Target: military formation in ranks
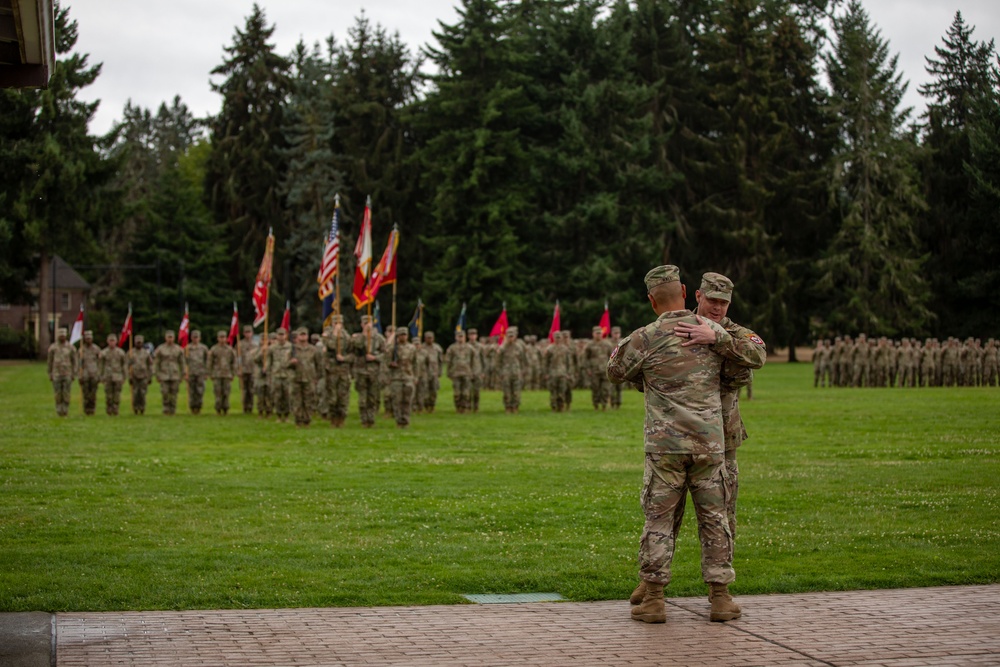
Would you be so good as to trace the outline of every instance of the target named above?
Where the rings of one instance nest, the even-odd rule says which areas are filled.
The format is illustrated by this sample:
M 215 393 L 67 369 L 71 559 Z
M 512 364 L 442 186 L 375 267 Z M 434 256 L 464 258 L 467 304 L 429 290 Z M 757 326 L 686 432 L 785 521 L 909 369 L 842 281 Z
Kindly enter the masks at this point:
M 216 414 L 228 415 L 233 381 L 238 381 L 241 411 L 308 426 L 316 413 L 336 427 L 346 424 L 353 381 L 361 424 L 368 428 L 374 426 L 381 405 L 401 429 L 409 425 L 412 413 L 432 413 L 436 410 L 441 377 L 445 368 L 453 388 L 454 410 L 459 413 L 478 412 L 481 390 L 502 390 L 505 412 L 512 414 L 519 412 L 522 390 L 548 390 L 553 412 L 569 411 L 574 389 L 590 389 L 594 410 L 617 409 L 621 404 L 621 386 L 610 385 L 605 372 L 606 362 L 622 334 L 617 326 L 606 339 L 600 327 L 594 327 L 591 340 L 572 340 L 568 331 L 554 332 L 552 342 L 532 336 L 519 339 L 517 326 L 507 329 L 502 346 L 495 337 L 481 343 L 476 329 L 458 333 L 446 352 L 435 340 L 434 332 L 425 332 L 422 341 L 409 341 L 409 330 L 402 326 L 383 337 L 363 315 L 362 331 L 351 334 L 337 314 L 322 335 L 311 334 L 303 327 L 290 334 L 279 327 L 264 345 L 255 340 L 252 327 L 243 327 L 243 336 L 234 349 L 225 331 L 219 331 L 211 349 L 201 342 L 201 331 L 193 330 L 186 349 L 176 343 L 174 332 L 166 332 L 163 343 L 150 352 L 139 334 L 128 352 L 118 347 L 117 336 L 109 335 L 104 350 L 94 344 L 92 332 L 85 332 L 79 351 L 66 340 L 66 329 L 60 329 L 48 355 L 48 370 L 55 392 L 57 414 L 64 416 L 69 413 L 71 383 L 78 378 L 83 396 L 84 414 L 95 414 L 98 386 L 104 384 L 108 415 L 118 415 L 121 391 L 126 381 L 130 384 L 132 411 L 137 415 L 145 414 L 147 390 L 153 379 L 159 384 L 164 415 L 175 415 L 181 382 L 186 383 L 190 414 L 201 414 L 207 382 L 211 380 Z
M 932 337 L 923 341 L 907 338 L 897 341 L 886 338 L 868 339 L 865 334 L 858 334 L 854 340 L 849 336 L 838 336 L 833 340 L 818 340 L 813 355 L 814 387 L 909 387 L 998 386 L 998 355 L 1000 351 L 1000 342 L 990 338 L 984 346 L 979 339 L 968 338 L 963 342 L 950 337 L 943 343 Z

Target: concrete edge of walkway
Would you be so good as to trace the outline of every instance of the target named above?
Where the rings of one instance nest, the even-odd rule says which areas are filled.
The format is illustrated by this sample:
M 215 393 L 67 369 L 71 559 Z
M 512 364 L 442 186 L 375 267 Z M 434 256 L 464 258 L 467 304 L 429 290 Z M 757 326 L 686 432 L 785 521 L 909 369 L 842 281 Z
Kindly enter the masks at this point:
M 43 612 L 13 612 L 9 613 L 0 613 L 0 667 L 54 667 L 55 653 L 53 649 L 54 638 L 53 627 L 55 614 Z

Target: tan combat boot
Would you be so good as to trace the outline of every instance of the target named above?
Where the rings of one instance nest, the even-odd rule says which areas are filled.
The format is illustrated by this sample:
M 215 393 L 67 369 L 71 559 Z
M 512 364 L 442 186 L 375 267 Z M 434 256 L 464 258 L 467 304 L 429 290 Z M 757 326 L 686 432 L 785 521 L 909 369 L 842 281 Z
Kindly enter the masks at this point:
M 728 584 L 711 583 L 710 586 L 709 599 L 711 603 L 711 609 L 710 620 L 716 622 L 720 622 L 738 619 L 741 615 L 741 608 L 736 604 L 728 590 Z
M 665 605 L 663 597 L 663 585 L 650 582 L 646 582 L 644 598 L 640 604 L 632 608 L 631 613 L 632 619 L 648 623 L 665 623 L 666 618 L 665 609 Z
M 639 584 L 631 594 L 629 600 L 632 605 L 638 605 L 643 601 L 646 591 L 646 581 L 641 579 Z

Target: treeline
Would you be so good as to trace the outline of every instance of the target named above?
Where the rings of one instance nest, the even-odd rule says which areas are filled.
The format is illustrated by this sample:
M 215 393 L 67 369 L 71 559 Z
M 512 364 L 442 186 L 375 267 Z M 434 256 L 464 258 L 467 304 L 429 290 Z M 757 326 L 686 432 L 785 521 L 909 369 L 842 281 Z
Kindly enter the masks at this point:
M 150 326 L 175 327 L 186 301 L 196 325 L 225 325 L 234 299 L 245 314 L 268 229 L 278 238 L 272 304 L 275 314 L 290 300 L 295 323 L 319 326 L 315 277 L 337 192 L 342 197 L 342 308 L 349 313 L 354 244 L 367 195 L 372 197 L 376 261 L 393 223 L 400 226 L 398 319 L 407 320 L 419 297 L 426 305 L 425 328 L 449 332 L 465 302 L 472 326 L 488 327 L 505 303 L 512 322 L 529 331 L 545 332 L 557 299 L 565 325 L 584 336 L 609 303 L 613 321 L 628 330 L 650 319 L 641 278 L 654 264 L 678 263 L 693 291 L 703 270 L 723 271 L 738 285 L 732 314 L 775 346 L 791 346 L 844 330 L 877 335 L 987 335 L 1000 330 L 1000 77 L 994 41 L 978 41 L 959 12 L 928 60 L 927 112 L 916 118 L 900 103 L 907 87 L 890 47 L 859 2 L 760 0 L 461 0 L 458 23 L 442 26 L 420 56 L 362 15 L 342 42 L 300 43 L 291 54 L 278 54 L 271 40 L 276 29 L 257 5 L 211 72 L 223 106 L 214 118 L 194 119 L 180 98 L 154 112 L 129 105 L 112 134 L 93 138 L 85 127 L 94 109 L 75 97 L 100 71 L 72 51 L 76 29 L 65 8 L 57 9 L 59 64 L 48 91 L 4 91 L 0 100 L 0 290 L 7 301 L 23 300 L 40 258 L 56 252 L 75 264 L 126 267 L 82 272 L 95 284 L 95 307 L 119 314 L 129 300 Z M 384 319 L 388 319 L 388 293 L 379 295 Z

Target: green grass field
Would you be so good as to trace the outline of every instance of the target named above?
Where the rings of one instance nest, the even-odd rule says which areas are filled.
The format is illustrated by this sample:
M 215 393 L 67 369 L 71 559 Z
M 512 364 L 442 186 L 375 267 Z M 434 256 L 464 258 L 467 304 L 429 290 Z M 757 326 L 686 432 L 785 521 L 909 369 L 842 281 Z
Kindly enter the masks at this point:
M 621 412 L 594 413 L 587 392 L 576 392 L 572 413 L 552 414 L 543 392 L 527 392 L 520 415 L 504 415 L 499 393 L 486 392 L 479 415 L 454 415 L 447 383 L 434 415 L 415 415 L 411 429 L 402 432 L 382 418 L 373 430 L 360 429 L 354 401 L 348 427 L 338 431 L 319 421 L 306 430 L 238 414 L 162 417 L 156 385 L 145 417 L 105 417 L 101 390 L 98 416 L 83 418 L 76 385 L 72 415 L 57 419 L 50 387 L 41 364 L 0 365 L 0 610 L 140 610 L 460 603 L 466 593 L 557 592 L 575 601 L 626 597 L 636 581 L 636 549 L 642 518 L 638 500 L 642 466 L 642 396 L 628 391 Z M 742 405 L 750 436 L 740 453 L 741 481 L 736 562 L 738 594 L 1000 582 L 1000 388 L 814 390 L 809 365 L 773 364 L 758 372 L 754 400 Z M 702 595 L 693 511 L 689 508 L 678 544 L 669 596 Z

